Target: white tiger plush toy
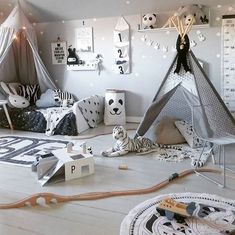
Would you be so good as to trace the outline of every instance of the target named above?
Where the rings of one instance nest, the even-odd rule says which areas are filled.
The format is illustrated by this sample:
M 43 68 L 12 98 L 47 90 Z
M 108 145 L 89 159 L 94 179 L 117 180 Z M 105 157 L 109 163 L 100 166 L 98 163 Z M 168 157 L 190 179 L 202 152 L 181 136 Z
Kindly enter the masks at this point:
M 132 139 L 128 136 L 127 132 L 123 126 L 114 126 L 112 134 L 113 138 L 117 140 L 115 146 L 107 150 L 102 152 L 101 154 L 106 157 L 112 157 L 124 155 L 128 153 L 129 152 L 139 152 L 143 153 L 148 152 L 157 148 L 158 146 L 153 142 L 149 139 L 144 137 L 137 137 L 136 139 Z

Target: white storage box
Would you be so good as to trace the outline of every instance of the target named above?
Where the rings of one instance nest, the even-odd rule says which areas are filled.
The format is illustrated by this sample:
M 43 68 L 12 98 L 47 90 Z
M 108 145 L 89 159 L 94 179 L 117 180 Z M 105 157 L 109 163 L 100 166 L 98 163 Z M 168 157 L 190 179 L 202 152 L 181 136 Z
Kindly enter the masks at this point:
M 125 101 L 125 92 L 124 90 L 108 89 L 107 88 L 105 95 L 105 108 L 104 121 L 105 125 L 125 125 L 126 123 Z

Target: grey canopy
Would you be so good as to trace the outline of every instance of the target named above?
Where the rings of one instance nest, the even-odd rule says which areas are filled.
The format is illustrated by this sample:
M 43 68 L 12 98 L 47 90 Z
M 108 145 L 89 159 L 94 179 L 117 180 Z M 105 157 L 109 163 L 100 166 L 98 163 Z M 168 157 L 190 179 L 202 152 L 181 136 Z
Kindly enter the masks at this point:
M 152 103 L 146 112 L 136 132 L 136 136 L 142 136 L 152 129 L 150 128 L 155 124 L 162 118 L 166 116 L 186 121 L 193 124 L 194 128 L 200 129 L 200 133 L 207 137 L 213 138 L 224 133 L 235 135 L 235 122 L 233 117 L 226 106 L 211 82 L 206 75 L 192 51 L 188 52 L 187 59 L 191 69 L 191 73 L 186 73 L 182 68 L 179 74 L 175 74 L 174 71 L 176 67 L 177 55 L 174 59 Z
M 9 82 L 18 82 L 24 84 L 34 84 L 38 83 L 42 92 L 49 88 L 56 89 L 56 87 L 49 74 L 39 55 L 38 50 L 37 43 L 36 34 L 33 27 L 28 20 L 24 14 L 19 4 L 17 4 L 8 17 L 0 26 L 0 81 Z

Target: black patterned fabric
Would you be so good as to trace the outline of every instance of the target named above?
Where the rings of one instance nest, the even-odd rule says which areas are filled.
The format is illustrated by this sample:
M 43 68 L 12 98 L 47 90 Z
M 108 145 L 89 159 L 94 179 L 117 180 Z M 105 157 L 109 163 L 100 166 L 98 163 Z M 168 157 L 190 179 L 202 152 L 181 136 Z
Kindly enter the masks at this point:
M 103 119 L 103 97 L 97 96 L 99 95 L 94 95 L 82 100 L 78 103 L 79 108 L 81 112 L 88 124 L 91 128 L 97 127 L 97 126 Z
M 19 95 L 25 97 L 30 103 L 30 105 L 34 105 L 36 102 L 38 98 L 39 100 L 40 95 L 39 92 L 40 94 L 40 88 L 38 84 L 34 85 L 21 85 L 23 84 L 19 85 Z
M 34 132 L 45 133 L 46 129 L 46 121 L 42 113 L 35 111 L 35 107 L 31 106 L 30 107 L 23 109 L 12 108 L 8 108 L 8 111 L 12 121 L 13 127 L 16 130 L 30 131 Z M 64 117 L 59 123 L 56 128 L 55 133 L 55 134 L 66 135 L 77 135 L 76 118 L 74 114 L 75 113 L 70 113 Z M 0 112 L 0 127 L 7 128 L 9 128 L 9 125 L 3 109 L 1 109 Z

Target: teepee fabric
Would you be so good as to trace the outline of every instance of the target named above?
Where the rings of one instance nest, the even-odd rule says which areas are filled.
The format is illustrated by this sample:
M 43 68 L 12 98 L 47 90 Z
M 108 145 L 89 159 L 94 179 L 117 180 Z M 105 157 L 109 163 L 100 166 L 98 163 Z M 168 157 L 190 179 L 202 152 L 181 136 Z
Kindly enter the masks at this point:
M 0 75 L 1 81 L 8 82 L 19 82 L 25 84 L 32 84 L 39 83 L 41 91 L 42 92 L 49 88 L 56 89 L 56 87 L 42 61 L 38 53 L 36 34 L 32 26 L 24 14 L 19 4 L 17 4 L 8 17 L 0 26 Z
M 214 87 L 206 75 L 192 51 L 190 51 L 187 56 L 188 61 L 191 69 L 191 73 L 186 73 L 185 71 L 181 70 L 179 74 L 174 73 L 176 66 L 177 55 L 174 59 L 152 103 L 145 114 L 142 121 L 138 127 L 136 135 L 141 136 L 145 135 L 148 131 L 152 131 L 150 127 L 158 122 L 161 118 L 166 116 L 187 121 L 194 124 L 194 126 L 204 135 L 202 136 L 213 138 L 224 133 L 235 134 L 235 123 L 234 119 Z

